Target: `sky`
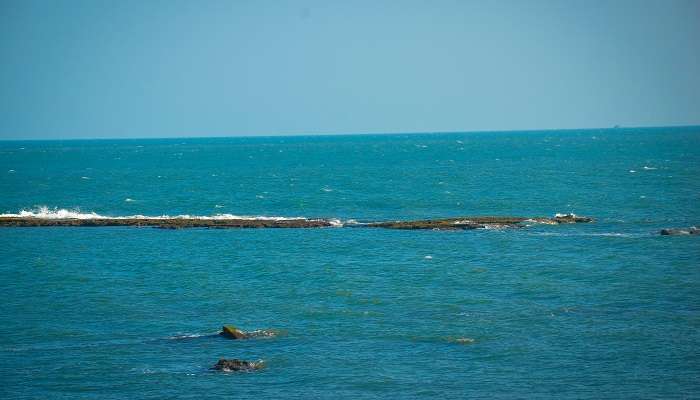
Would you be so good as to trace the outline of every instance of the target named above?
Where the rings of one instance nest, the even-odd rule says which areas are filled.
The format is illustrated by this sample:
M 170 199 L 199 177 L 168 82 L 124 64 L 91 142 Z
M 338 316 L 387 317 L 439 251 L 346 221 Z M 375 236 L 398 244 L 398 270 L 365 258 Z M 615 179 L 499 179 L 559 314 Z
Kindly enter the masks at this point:
M 380 1 L 260 1 L 0 0 L 0 139 L 37 139 L 228 136 L 405 132 L 450 132 L 641 126 L 700 125 L 700 0 L 530 1 Z

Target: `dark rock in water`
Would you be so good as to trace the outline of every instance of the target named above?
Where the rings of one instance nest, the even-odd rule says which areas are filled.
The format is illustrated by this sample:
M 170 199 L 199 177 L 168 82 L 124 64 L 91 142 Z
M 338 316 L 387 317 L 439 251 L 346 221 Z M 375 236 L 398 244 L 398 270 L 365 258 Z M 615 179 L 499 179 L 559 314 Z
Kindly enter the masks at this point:
M 362 225 L 368 227 L 376 227 L 390 229 L 405 229 L 409 230 L 420 229 L 447 230 L 497 229 L 514 228 L 519 228 L 524 227 L 528 223 L 551 224 L 549 225 L 564 224 L 583 223 L 592 222 L 593 218 L 577 216 L 573 214 L 558 214 L 553 218 L 546 218 L 538 217 L 532 218 L 500 216 L 470 216 L 453 218 L 409 221 L 395 221 L 371 223 Z
M 462 230 L 483 229 L 489 227 L 505 228 L 510 227 L 516 227 L 527 218 L 517 217 L 490 217 L 464 217 L 440 219 L 405 221 L 397 221 L 381 222 L 365 224 L 366 227 L 374 227 L 390 229 L 417 230 L 425 229 L 442 230 Z
M 699 229 L 695 227 L 691 227 L 687 229 L 669 228 L 660 230 L 660 235 L 678 236 L 683 235 L 700 235 L 700 229 Z
M 263 364 L 261 361 L 257 362 L 253 362 L 240 360 L 236 359 L 220 359 L 214 366 L 209 369 L 214 370 L 225 372 L 229 372 L 240 371 L 249 372 L 257 370 L 263 368 Z
M 243 331 L 233 326 L 226 326 L 226 325 L 222 327 L 222 331 L 219 333 L 220 335 L 230 339 L 248 339 L 249 335 Z
M 560 224 L 565 223 L 584 223 L 593 222 L 593 218 L 578 216 L 574 214 L 556 214 L 552 221 Z

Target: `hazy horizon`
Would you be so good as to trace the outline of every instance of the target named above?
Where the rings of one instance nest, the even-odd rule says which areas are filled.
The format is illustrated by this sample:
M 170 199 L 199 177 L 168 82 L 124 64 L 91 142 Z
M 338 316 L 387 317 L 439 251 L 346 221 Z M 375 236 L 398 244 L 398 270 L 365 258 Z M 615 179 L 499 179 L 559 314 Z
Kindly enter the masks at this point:
M 284 1 L 268 3 L 214 1 L 198 2 L 20 1 L 0 2 L 0 139 L 45 139 L 268 136 L 584 129 L 624 126 L 647 127 L 700 125 L 700 41 L 700 2 L 678 0 L 670 1 L 565 2 L 561 1 L 444 1 L 428 4 L 420 1 L 331 3 L 319 1 Z
M 613 130 L 619 129 L 620 131 L 629 130 L 677 129 L 696 128 L 700 127 L 700 124 L 696 125 L 677 125 L 655 126 L 622 126 L 578 128 L 524 129 L 482 130 L 428 131 L 402 132 L 370 132 L 352 133 L 340 132 L 326 133 L 322 132 L 316 133 L 295 133 L 247 135 L 243 134 L 239 135 L 232 134 L 228 135 L 193 135 L 171 136 L 132 136 L 110 137 L 86 137 L 48 138 L 22 138 L 18 137 L 12 138 L 0 138 L 0 142 L 23 141 L 55 141 L 108 140 L 130 140 L 185 139 L 264 138 L 308 137 L 349 136 L 365 136 L 380 135 L 393 136 L 406 135 L 469 134 L 492 133 L 514 133 L 547 132 L 588 131 Z

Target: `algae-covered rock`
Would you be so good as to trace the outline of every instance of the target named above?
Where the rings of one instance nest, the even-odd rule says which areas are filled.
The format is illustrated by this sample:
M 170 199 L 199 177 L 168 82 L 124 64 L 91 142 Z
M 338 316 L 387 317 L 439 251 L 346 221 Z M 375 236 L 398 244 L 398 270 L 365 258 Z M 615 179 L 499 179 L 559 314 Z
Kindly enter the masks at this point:
M 222 331 L 219 333 L 220 335 L 230 339 L 245 339 L 249 338 L 249 335 L 243 331 L 234 326 L 226 325 L 222 327 Z
M 262 361 L 254 362 L 235 359 L 221 359 L 214 365 L 209 369 L 214 370 L 225 372 L 235 372 L 237 371 L 250 372 L 261 369 L 264 365 Z

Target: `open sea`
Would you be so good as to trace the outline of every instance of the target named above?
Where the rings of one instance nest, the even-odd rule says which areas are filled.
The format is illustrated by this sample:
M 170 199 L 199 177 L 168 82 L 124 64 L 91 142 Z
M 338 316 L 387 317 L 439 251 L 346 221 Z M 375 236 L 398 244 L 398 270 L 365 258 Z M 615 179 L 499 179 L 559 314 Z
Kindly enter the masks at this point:
M 133 140 L 0 141 L 0 214 L 143 216 L 212 215 L 329 218 L 359 222 L 480 215 L 551 216 L 560 212 L 595 217 L 595 223 L 504 230 L 434 231 L 337 228 L 305 229 L 196 229 L 168 230 L 128 227 L 70 227 L 0 228 L 0 399 L 172 399 L 176 398 L 343 399 L 473 398 L 478 399 L 700 399 L 700 236 L 659 236 L 660 228 L 700 226 L 700 127 L 673 128 L 430 134 Z M 208 370 L 220 358 L 264 360 L 265 368 L 254 373 L 221 373 Z M 215 335 L 224 323 L 246 330 L 274 329 L 278 336 L 234 342 Z

